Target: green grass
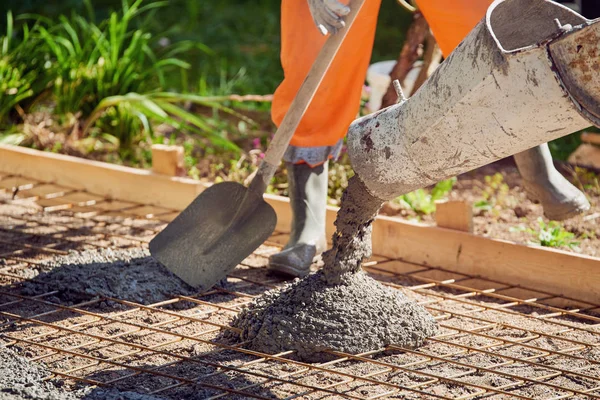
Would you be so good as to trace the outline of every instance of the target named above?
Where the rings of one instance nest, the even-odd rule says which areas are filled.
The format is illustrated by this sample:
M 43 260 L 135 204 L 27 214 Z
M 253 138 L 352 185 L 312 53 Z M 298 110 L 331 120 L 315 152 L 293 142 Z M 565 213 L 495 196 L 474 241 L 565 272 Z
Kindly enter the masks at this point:
M 168 0 L 169 4 L 157 13 L 149 13 L 144 17 L 131 22 L 134 27 L 151 33 L 153 45 L 166 37 L 173 43 L 177 43 L 187 50 L 177 55 L 192 65 L 192 69 L 167 76 L 167 88 L 207 95 L 238 93 L 268 94 L 273 92 L 283 77 L 279 59 L 280 43 L 280 12 L 281 0 L 231 0 L 209 1 L 187 0 Z M 396 59 L 403 43 L 406 30 L 411 20 L 411 15 L 394 1 L 383 1 L 381 9 L 373 53 L 373 60 Z M 37 13 L 49 18 L 55 18 L 62 14 L 69 15 L 73 9 L 81 15 L 88 15 L 84 2 L 80 0 L 4 0 L 0 6 L 0 13 L 11 9 L 16 13 Z M 96 21 L 109 17 L 110 13 L 121 9 L 121 0 L 92 0 Z
M 124 0 L 121 12 L 113 12 L 108 19 L 96 24 L 76 14 L 69 18 L 60 15 L 58 24 L 46 19 L 33 33 L 46 45 L 42 51 L 47 51 L 52 59 L 51 74 L 54 78 L 53 89 L 57 114 L 64 114 L 81 112 L 83 117 L 87 117 L 98 105 L 102 99 L 112 96 L 124 95 L 131 92 L 142 93 L 164 87 L 165 83 L 165 73 L 169 72 L 169 67 L 190 68 L 189 64 L 176 58 L 160 58 L 150 46 L 152 35 L 142 30 L 133 28 L 131 23 L 133 19 L 142 15 L 146 11 L 167 6 L 166 2 L 153 2 L 142 5 L 142 0 L 138 0 L 130 5 Z
M 141 28 L 148 25 L 147 16 L 168 5 L 167 1 L 122 0 L 120 11 L 113 11 L 96 23 L 96 15 L 90 2 L 85 0 L 87 18 L 74 11 L 69 17 L 62 15 L 52 19 L 34 14 L 19 15 L 20 26 L 16 29 L 11 11 L 7 13 L 6 34 L 0 37 L 0 89 L 4 94 L 0 99 L 0 122 L 7 126 L 3 142 L 18 143 L 36 143 L 28 132 L 33 130 L 23 128 L 21 133 L 16 126 L 10 127 L 10 116 L 19 110 L 20 118 L 25 118 L 26 113 L 42 111 L 47 119 L 59 122 L 50 124 L 57 134 L 82 129 L 77 149 L 97 149 L 99 144 L 111 144 L 131 155 L 133 147 L 156 140 L 153 126 L 162 124 L 207 141 L 214 148 L 235 154 L 240 150 L 222 127 L 222 123 L 211 116 L 197 114 L 185 108 L 187 103 L 200 106 L 229 115 L 244 123 L 254 123 L 225 105 L 228 98 L 215 96 L 210 97 L 164 91 L 168 85 L 166 77 L 190 68 L 190 64 L 174 56 L 186 50 L 185 44 L 157 47 L 153 35 Z M 16 109 L 17 105 L 34 96 L 41 101 Z M 105 150 L 111 147 L 102 145 Z

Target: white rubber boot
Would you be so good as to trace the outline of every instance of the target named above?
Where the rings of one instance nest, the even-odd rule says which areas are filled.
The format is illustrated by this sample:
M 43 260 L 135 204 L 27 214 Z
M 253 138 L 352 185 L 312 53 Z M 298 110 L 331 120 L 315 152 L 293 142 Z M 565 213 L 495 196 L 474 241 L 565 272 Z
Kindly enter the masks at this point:
M 589 210 L 590 204 L 584 194 L 573 185 L 555 168 L 550 151 L 547 144 L 544 144 L 514 155 L 515 162 L 523 179 L 523 185 L 530 199 L 540 202 L 544 210 L 544 214 L 548 219 L 558 221 L 571 218 Z
M 328 180 L 328 165 L 325 163 L 312 169 L 308 164 L 296 164 L 286 163 L 288 173 L 289 191 L 289 196 L 293 214 L 293 218 L 289 242 L 280 253 L 272 255 L 269 260 L 269 269 L 276 272 L 295 277 L 305 277 L 310 271 L 310 267 L 314 259 L 327 248 L 325 228 Z

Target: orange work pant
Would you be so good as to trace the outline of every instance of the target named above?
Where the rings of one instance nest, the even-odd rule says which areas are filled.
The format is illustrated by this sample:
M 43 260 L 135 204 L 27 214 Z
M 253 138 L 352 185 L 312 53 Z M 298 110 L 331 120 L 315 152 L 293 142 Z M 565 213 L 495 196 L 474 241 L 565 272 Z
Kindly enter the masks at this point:
M 370 61 L 381 0 L 366 0 L 360 12 L 346 37 L 295 133 L 284 158 L 288 162 L 316 165 L 336 156 L 347 130 L 359 111 L 362 88 Z M 282 0 L 281 13 L 281 61 L 284 72 L 284 79 L 274 94 L 271 113 L 273 122 L 279 126 L 326 39 L 314 25 L 306 0 Z M 419 7 L 428 23 L 445 57 L 450 53 L 485 15 L 487 9 L 493 0 L 416 0 Z M 341 0 L 347 5 L 348 0 Z

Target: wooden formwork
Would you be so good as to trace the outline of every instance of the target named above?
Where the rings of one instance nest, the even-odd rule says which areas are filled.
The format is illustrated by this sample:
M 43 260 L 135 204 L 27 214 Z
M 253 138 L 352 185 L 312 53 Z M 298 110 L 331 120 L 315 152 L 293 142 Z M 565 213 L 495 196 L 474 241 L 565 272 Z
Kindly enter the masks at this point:
M 593 257 L 552 249 L 525 245 L 478 236 L 467 232 L 405 221 L 393 217 L 379 216 L 373 225 L 373 253 L 379 256 L 485 278 L 512 285 L 520 285 L 559 294 L 571 298 L 594 303 L 600 301 L 600 259 Z M 154 172 L 7 145 L 0 145 L 0 171 L 9 171 L 14 174 L 77 189 L 118 200 L 136 202 L 181 211 L 210 184 L 194 180 L 158 174 Z M 288 198 L 266 194 L 265 199 L 276 211 L 278 220 L 276 229 L 282 232 L 289 231 L 291 216 Z M 327 207 L 327 228 L 329 237 L 333 234 L 337 207 Z M 159 157 L 167 163 L 178 163 L 175 157 Z M 161 166 L 157 170 L 176 170 L 173 166 Z M 178 154 L 168 149 L 157 149 L 173 154 Z
M 376 221 L 374 242 L 377 255 L 363 266 L 369 274 L 394 290 L 400 290 L 426 308 L 439 323 L 440 332 L 418 349 L 403 349 L 393 345 L 363 354 L 349 354 L 329 351 L 335 360 L 320 364 L 306 364 L 295 359 L 292 350 L 272 355 L 249 350 L 241 343 L 222 342 L 221 333 L 238 331 L 230 325 L 232 318 L 256 296 L 285 282 L 267 273 L 268 256 L 280 250 L 287 237 L 290 214 L 288 203 L 282 197 L 266 196 L 278 213 L 280 226 L 269 240 L 228 275 L 226 284 L 201 293 L 169 291 L 156 300 L 127 295 L 79 292 L 61 264 L 49 269 L 44 263 L 75 251 L 91 251 L 145 249 L 150 239 L 207 185 L 194 181 L 24 149 L 1 146 L 0 151 L 0 343 L 33 362 L 40 363 L 69 390 L 83 384 L 154 395 L 162 399 L 296 399 L 493 399 L 600 398 L 600 301 L 576 301 L 595 292 L 576 293 L 574 280 L 561 284 L 556 260 L 563 260 L 567 274 L 589 270 L 584 277 L 588 286 L 594 286 L 596 259 L 480 238 L 454 229 L 468 230 L 468 208 L 454 202 L 440 206 L 451 211 L 454 218 L 438 221 L 455 230 L 407 223 L 393 218 L 380 218 Z M 107 280 L 112 286 L 126 269 L 120 261 L 99 273 L 94 265 L 93 277 Z M 554 267 L 547 270 L 552 279 L 532 276 L 527 285 L 515 277 L 519 271 L 526 277 L 546 263 Z M 143 294 L 150 266 L 143 264 L 144 269 L 128 276 Z M 159 159 L 172 165 L 161 170 L 176 172 L 177 152 L 162 148 L 170 154 Z M 501 280 L 485 278 L 485 272 L 500 275 L 505 265 L 508 273 Z M 163 287 L 174 283 L 162 276 L 156 277 Z M 544 290 L 540 283 L 558 286 L 561 290 Z M 331 208 L 328 215 L 331 233 L 335 209 Z

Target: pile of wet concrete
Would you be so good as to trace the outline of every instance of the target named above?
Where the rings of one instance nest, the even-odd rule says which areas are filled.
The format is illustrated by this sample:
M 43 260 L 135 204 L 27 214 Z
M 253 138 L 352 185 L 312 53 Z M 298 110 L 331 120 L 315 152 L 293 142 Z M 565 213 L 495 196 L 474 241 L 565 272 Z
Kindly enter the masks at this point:
M 437 329 L 435 321 L 423 308 L 397 290 L 388 288 L 361 272 L 346 275 L 339 283 L 330 285 L 321 271 L 301 280 L 297 280 L 281 289 L 270 291 L 256 299 L 253 304 L 238 316 L 233 325 L 242 329 L 241 340 L 250 342 L 253 349 L 272 354 L 293 350 L 301 360 L 313 362 L 325 362 L 337 357 L 331 350 L 354 354 L 381 348 L 391 344 L 412 348 L 422 345 L 426 338 L 434 334 Z
M 388 288 L 368 276 L 361 268 L 363 260 L 371 256 L 371 225 L 384 201 L 370 194 L 356 175 L 350 181 L 344 193 L 336 221 L 337 230 L 333 237 L 333 247 L 323 255 L 324 265 L 322 270 L 283 288 L 270 291 L 259 297 L 233 321 L 233 325 L 242 330 L 240 337 L 242 341 L 247 341 L 252 349 L 268 353 L 277 353 L 295 349 L 295 356 L 307 362 L 322 362 L 336 357 L 335 351 L 355 354 L 384 348 L 391 344 L 409 348 L 421 346 L 426 338 L 437 333 L 437 323 L 425 309 L 404 295 L 400 290 Z

